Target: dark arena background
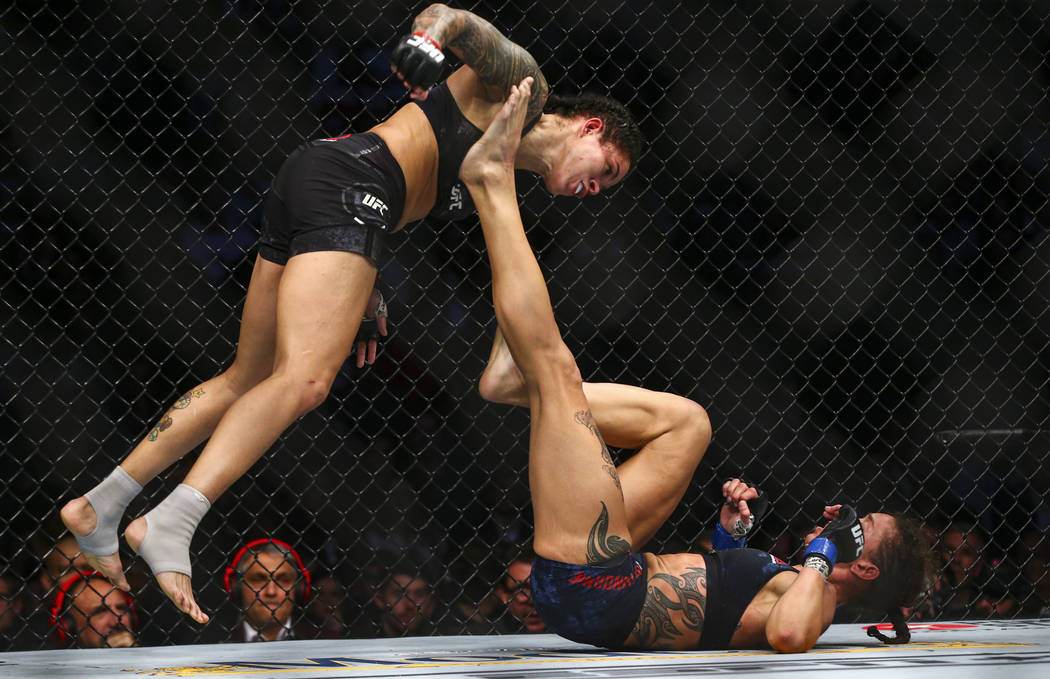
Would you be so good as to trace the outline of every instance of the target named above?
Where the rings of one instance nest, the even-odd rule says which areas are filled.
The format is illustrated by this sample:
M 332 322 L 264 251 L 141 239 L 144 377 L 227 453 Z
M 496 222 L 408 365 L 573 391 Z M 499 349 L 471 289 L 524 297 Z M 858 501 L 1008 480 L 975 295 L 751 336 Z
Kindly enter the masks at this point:
M 622 187 L 590 199 L 551 198 L 533 175 L 518 175 L 524 222 L 548 282 L 558 321 L 586 381 L 621 382 L 687 396 L 708 409 L 715 437 L 682 504 L 646 551 L 700 551 L 714 524 L 723 479 L 742 475 L 768 492 L 774 506 L 750 544 L 791 559 L 827 502 L 849 502 L 861 511 L 904 510 L 922 520 L 941 571 L 910 618 L 912 623 L 1050 617 L 1050 5 L 1046 2 L 558 1 L 464 4 L 535 55 L 555 93 L 600 92 L 623 101 L 640 122 L 651 148 Z M 240 311 L 256 251 L 262 199 L 281 162 L 303 140 L 366 130 L 407 100 L 404 88 L 390 73 L 390 50 L 426 3 L 314 0 L 8 0 L 0 10 L 2 57 L 0 279 L 0 575 L 0 652 L 61 647 L 47 614 L 71 560 L 57 508 L 106 476 L 187 389 L 223 370 L 234 355 Z M 136 610 L 125 617 L 141 647 L 227 641 L 240 622 L 222 577 L 238 548 L 268 536 L 292 544 L 311 573 L 315 596 L 292 617 L 340 638 L 382 638 L 388 576 L 401 572 L 424 584 L 399 635 L 524 633 L 507 605 L 508 568 L 532 536 L 527 469 L 528 413 L 483 401 L 476 389 L 495 327 L 483 238 L 476 219 L 458 223 L 419 221 L 393 236 L 380 268 L 393 329 L 374 365 L 359 370 L 349 360 L 324 405 L 304 417 L 209 511 L 193 541 L 194 591 L 214 620 L 201 628 L 177 612 L 124 545 Z M 129 508 L 124 524 L 166 496 L 185 474 L 196 451 L 147 486 Z M 837 623 L 879 622 L 844 610 Z

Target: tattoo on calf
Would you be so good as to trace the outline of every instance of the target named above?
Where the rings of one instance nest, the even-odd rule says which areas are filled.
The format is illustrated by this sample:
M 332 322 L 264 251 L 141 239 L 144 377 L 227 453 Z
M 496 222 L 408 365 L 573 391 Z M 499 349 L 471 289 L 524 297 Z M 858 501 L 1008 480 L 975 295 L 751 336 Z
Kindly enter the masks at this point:
M 574 418 L 576 422 L 585 426 L 594 434 L 601 446 L 601 453 L 603 460 L 602 468 L 612 479 L 620 491 L 622 497 L 622 486 L 614 463 L 608 448 L 593 417 L 591 411 L 579 411 L 575 413 Z
M 147 440 L 151 442 L 156 441 L 160 433 L 171 427 L 174 421 L 172 417 L 172 413 L 177 410 L 181 410 L 190 407 L 193 398 L 201 398 L 205 393 L 203 388 L 197 388 L 181 396 L 164 415 L 155 427 L 151 430 L 147 436 Z
M 602 511 L 590 530 L 587 545 L 587 565 L 597 565 L 617 556 L 627 553 L 630 549 L 629 543 L 621 537 L 614 535 L 609 535 L 609 515 L 606 504 L 602 502 Z
M 702 632 L 706 605 L 706 567 L 692 567 L 680 577 L 665 573 L 653 574 L 648 585 L 645 603 L 631 636 L 636 645 L 643 648 L 670 647 L 670 642 L 689 631 Z M 667 583 L 674 595 L 670 596 L 657 586 L 657 582 Z M 681 611 L 680 617 L 672 614 Z

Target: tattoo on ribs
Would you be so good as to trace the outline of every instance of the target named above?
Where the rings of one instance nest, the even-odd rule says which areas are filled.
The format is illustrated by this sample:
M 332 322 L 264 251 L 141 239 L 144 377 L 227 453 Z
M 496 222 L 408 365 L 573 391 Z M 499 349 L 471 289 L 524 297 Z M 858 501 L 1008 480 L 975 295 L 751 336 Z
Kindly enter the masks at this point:
M 641 613 L 632 633 L 633 640 L 640 648 L 653 648 L 670 647 L 672 641 L 689 631 L 702 632 L 706 605 L 706 567 L 692 567 L 679 577 L 665 573 L 654 574 L 647 586 L 647 594 Z M 667 595 L 664 590 L 656 585 L 665 582 L 674 596 Z M 676 617 L 675 612 L 682 612 Z
M 171 427 L 174 421 L 172 415 L 177 410 L 182 410 L 188 408 L 194 398 L 201 398 L 205 393 L 203 388 L 197 388 L 181 396 L 163 416 L 156 426 L 151 430 L 147 436 L 147 440 L 151 442 L 156 441 L 160 433 Z
M 602 468 L 612 479 L 622 494 L 622 486 L 614 463 L 608 448 L 602 437 L 591 411 L 588 410 L 575 412 L 574 419 L 577 423 L 581 424 L 590 429 L 601 445 L 601 453 L 603 460 Z
M 630 546 L 628 542 L 619 536 L 609 534 L 609 513 L 605 503 L 601 501 L 602 509 L 598 518 L 590 530 L 587 545 L 587 565 L 596 565 L 630 551 Z

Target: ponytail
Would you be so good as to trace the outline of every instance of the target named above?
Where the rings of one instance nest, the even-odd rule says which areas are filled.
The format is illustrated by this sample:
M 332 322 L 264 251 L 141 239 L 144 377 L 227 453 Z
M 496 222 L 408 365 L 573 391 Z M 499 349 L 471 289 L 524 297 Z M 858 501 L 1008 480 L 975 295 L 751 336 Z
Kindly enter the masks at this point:
M 876 625 L 869 626 L 867 629 L 867 635 L 873 637 L 885 644 L 905 644 L 910 642 L 910 630 L 906 622 L 903 614 L 899 608 L 893 608 L 887 611 L 895 633 L 895 637 L 890 637 L 881 633 Z

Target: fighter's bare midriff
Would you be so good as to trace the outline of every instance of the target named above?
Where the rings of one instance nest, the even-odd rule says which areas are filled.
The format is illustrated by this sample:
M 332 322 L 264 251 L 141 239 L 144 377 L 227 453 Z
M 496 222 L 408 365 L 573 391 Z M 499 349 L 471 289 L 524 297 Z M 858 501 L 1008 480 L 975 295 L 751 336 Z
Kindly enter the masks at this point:
M 382 138 L 401 168 L 405 178 L 406 190 L 405 204 L 401 218 L 395 230 L 399 230 L 407 223 L 424 218 L 432 209 L 436 199 L 436 193 L 439 155 L 437 142 L 427 117 L 418 106 L 403 106 L 391 117 L 370 130 Z

